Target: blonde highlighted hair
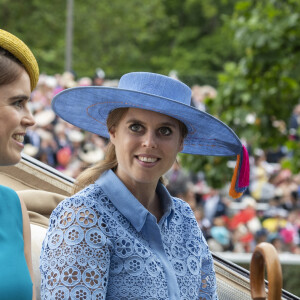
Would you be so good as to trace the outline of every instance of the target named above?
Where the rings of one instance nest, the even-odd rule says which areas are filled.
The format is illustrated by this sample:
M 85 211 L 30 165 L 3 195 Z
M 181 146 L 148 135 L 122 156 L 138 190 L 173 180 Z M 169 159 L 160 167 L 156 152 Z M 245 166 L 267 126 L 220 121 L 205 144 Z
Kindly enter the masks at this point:
M 74 185 L 73 192 L 74 194 L 78 192 L 89 185 L 94 183 L 104 172 L 110 169 L 115 170 L 118 163 L 115 150 L 115 146 L 109 141 L 104 159 L 93 166 L 88 168 L 79 175 L 76 180 Z M 109 115 L 107 119 L 107 126 L 109 132 L 113 126 L 117 126 L 120 121 L 128 110 L 130 108 L 119 108 L 112 111 Z M 184 140 L 188 132 L 186 126 L 182 122 L 178 121 L 181 135 Z M 162 178 L 159 179 L 163 182 Z

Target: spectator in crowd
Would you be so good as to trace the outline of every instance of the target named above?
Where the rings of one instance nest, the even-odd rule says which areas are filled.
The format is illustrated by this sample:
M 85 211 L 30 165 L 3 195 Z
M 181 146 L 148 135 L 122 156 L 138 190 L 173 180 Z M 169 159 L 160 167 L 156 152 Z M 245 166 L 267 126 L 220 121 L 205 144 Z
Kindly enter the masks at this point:
M 221 195 L 219 190 L 211 188 L 209 194 L 208 192 L 208 196 L 204 202 L 204 213 L 205 219 L 207 219 L 208 220 L 210 224 L 212 224 L 215 217 L 224 216 L 228 215 L 227 214 L 227 204 L 225 200 Z
M 268 236 L 269 232 L 265 228 L 261 228 L 261 229 L 255 232 L 255 238 L 254 242 L 252 246 L 252 251 L 250 252 L 253 252 L 255 248 L 256 245 L 263 242 L 268 242 Z
M 187 203 L 188 203 L 192 210 L 195 211 L 197 207 L 197 204 L 195 194 L 193 188 L 193 183 L 189 180 L 186 178 L 181 178 L 171 182 L 171 185 L 169 182 L 166 187 L 172 196 L 182 199 Z
M 280 203 L 283 208 L 289 211 L 294 210 L 297 206 L 297 196 L 299 187 L 296 181 L 295 180 L 293 175 L 289 169 L 283 169 L 281 170 L 280 170 L 274 181 L 275 181 L 276 187 L 281 192 Z
M 201 86 L 196 84 L 192 86 L 192 94 L 191 105 L 202 111 L 206 111 L 206 109 L 205 100 L 210 99 L 214 99 L 217 95 L 217 91 L 212 87 L 207 85 Z
M 280 229 L 279 233 L 282 240 L 285 246 L 285 250 L 291 252 L 291 253 L 300 254 L 300 238 L 299 234 L 300 226 L 300 210 L 297 209 L 289 212 L 287 217 L 287 221 L 284 227 Z
M 171 188 L 176 188 L 176 186 L 179 182 L 180 183 L 191 181 L 191 175 L 184 169 L 181 166 L 178 159 L 176 159 L 171 168 L 165 175 L 164 173 L 164 177 L 167 181 L 167 188 L 168 186 Z
M 255 234 L 258 231 L 262 228 L 261 224 L 257 216 L 256 207 L 256 203 L 255 199 L 249 196 L 244 196 L 242 199 L 242 203 L 243 207 L 240 211 L 231 218 L 229 227 L 232 231 L 236 231 L 236 238 L 240 246 L 242 245 L 244 252 L 250 252 L 252 248 L 253 243 Z
M 282 253 L 284 249 L 284 245 L 281 237 L 279 233 L 277 232 L 273 232 L 268 235 L 268 242 L 272 244 L 275 248 L 278 253 Z
M 88 77 L 83 77 L 79 79 L 78 82 L 78 86 L 91 86 L 93 83 L 92 79 Z
M 254 159 L 254 163 L 250 169 L 250 174 L 251 182 L 249 186 L 250 195 L 259 202 L 267 202 L 274 197 L 275 187 L 270 181 L 271 175 L 277 170 L 274 166 L 270 164 L 266 161 L 266 156 L 264 151 L 260 149 L 255 149 L 253 157 Z
M 262 226 L 267 229 L 270 233 L 279 233 L 280 230 L 285 227 L 287 223 L 287 219 L 288 213 L 285 209 L 278 207 L 277 208 L 277 209 L 272 212 L 272 215 L 268 214 L 269 216 L 265 219 L 262 222 Z
M 300 104 L 297 104 L 294 108 L 291 116 L 289 122 L 289 138 L 292 140 L 294 140 L 298 141 L 299 140 L 299 136 L 300 118 Z
M 213 219 L 213 223 L 210 232 L 211 237 L 214 241 L 214 243 L 212 243 L 211 239 L 207 240 L 209 245 L 211 250 L 214 251 L 222 252 L 231 249 L 231 235 L 229 230 L 227 226 L 226 225 L 226 217 L 224 216 L 218 216 Z
M 92 85 L 95 86 L 102 86 L 104 83 L 105 77 L 105 73 L 101 68 L 97 68 L 93 77 L 92 81 Z

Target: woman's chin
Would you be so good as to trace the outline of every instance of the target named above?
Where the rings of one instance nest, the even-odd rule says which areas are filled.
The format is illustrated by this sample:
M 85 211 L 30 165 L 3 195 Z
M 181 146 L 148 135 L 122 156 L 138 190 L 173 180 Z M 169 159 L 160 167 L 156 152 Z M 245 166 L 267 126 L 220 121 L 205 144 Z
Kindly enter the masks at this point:
M 12 154 L 0 159 L 0 166 L 9 166 L 14 165 L 20 162 L 21 158 L 21 154 L 20 152 L 18 153 L 12 153 Z

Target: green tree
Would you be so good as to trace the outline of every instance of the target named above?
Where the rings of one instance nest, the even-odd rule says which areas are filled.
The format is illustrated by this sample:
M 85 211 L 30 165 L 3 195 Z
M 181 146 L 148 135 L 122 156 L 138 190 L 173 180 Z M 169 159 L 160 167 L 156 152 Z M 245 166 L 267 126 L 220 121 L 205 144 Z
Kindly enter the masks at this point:
M 287 123 L 294 106 L 299 100 L 300 89 L 299 85 L 300 63 L 300 29 L 299 25 L 300 11 L 300 2 L 295 0 L 282 1 L 278 0 L 260 1 L 244 0 L 236 3 L 233 15 L 228 18 L 227 23 L 234 33 L 236 51 L 240 56 L 239 60 L 226 62 L 224 66 L 224 72 L 220 73 L 218 80 L 218 98 L 207 103 L 210 112 L 218 117 L 235 130 L 239 136 L 247 141 L 251 146 L 266 149 L 278 149 L 279 146 L 286 145 L 293 151 L 293 158 L 283 162 L 285 166 L 289 167 L 295 172 L 299 172 L 300 166 L 300 155 L 299 144 L 288 140 L 288 132 Z M 211 171 L 209 181 L 214 185 L 219 185 L 228 177 L 224 159 L 219 163 L 225 173 L 220 174 L 220 169 L 210 166 Z M 199 166 L 204 167 L 211 164 L 216 165 L 216 158 L 188 158 L 184 157 L 183 161 L 186 166 Z
M 162 0 L 167 17 L 171 20 L 166 32 L 162 32 L 161 39 L 162 48 L 152 59 L 153 65 L 157 68 L 163 66 L 165 71 L 172 69 L 178 70 L 180 79 L 189 84 L 210 84 L 215 86 L 217 82 L 217 75 L 223 68 L 224 61 L 231 59 L 235 56 L 235 50 L 232 43 L 232 33 L 223 26 L 225 17 L 231 15 L 233 11 L 235 0 L 221 0 L 217 1 L 209 0 L 205 1 L 191 0 Z M 223 43 L 226 42 L 226 47 Z
M 235 33 L 236 42 L 242 54 L 240 61 L 225 64 L 225 72 L 219 75 L 219 96 L 212 110 L 251 144 L 264 148 L 272 147 L 283 144 L 286 139 L 286 123 L 293 109 L 299 98 L 299 86 L 300 56 L 299 47 L 300 29 L 298 25 L 300 16 L 300 4 L 293 0 L 284 1 L 276 0 L 268 1 L 240 1 L 236 6 L 235 13 L 229 22 Z
M 222 68 L 223 62 L 234 56 L 234 52 L 231 42 L 224 47 L 224 40 L 231 41 L 231 32 L 222 28 L 224 16 L 231 15 L 236 0 L 203 1 L 189 0 L 163 0 L 95 1 L 91 0 L 81 1 L 74 0 L 74 26 L 73 69 L 78 76 L 92 76 L 97 67 L 103 68 L 108 76 L 117 78 L 125 72 L 140 70 L 152 71 L 167 74 L 173 69 L 177 70 L 181 79 L 189 84 L 198 83 L 205 83 L 216 84 L 217 74 Z M 0 27 L 16 34 L 28 44 L 37 56 L 41 71 L 50 74 L 61 73 L 64 69 L 65 35 L 66 29 L 66 1 L 54 1 L 29 0 L 21 3 L 7 0 L 0 0 Z
M 44 72 L 52 74 L 63 71 L 64 63 L 64 50 L 65 45 L 64 41 L 65 35 L 65 14 L 66 6 L 65 1 L 61 1 L 57 0 L 49 1 L 32 0 L 20 2 L 4 0 L 0 0 L 0 28 L 4 29 L 16 35 L 26 42 L 34 53 L 40 66 L 41 72 Z

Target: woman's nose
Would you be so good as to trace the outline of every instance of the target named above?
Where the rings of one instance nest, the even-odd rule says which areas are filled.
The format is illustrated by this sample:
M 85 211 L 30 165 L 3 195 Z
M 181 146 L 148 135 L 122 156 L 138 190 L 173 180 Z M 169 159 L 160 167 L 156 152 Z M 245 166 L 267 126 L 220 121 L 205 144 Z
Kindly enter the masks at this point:
M 143 147 L 152 148 L 156 148 L 157 146 L 157 140 L 156 136 L 154 132 L 147 132 L 144 136 L 143 143 Z
M 26 127 L 32 126 L 36 123 L 35 122 L 34 118 L 31 112 L 27 109 L 25 114 L 22 119 L 22 125 Z

